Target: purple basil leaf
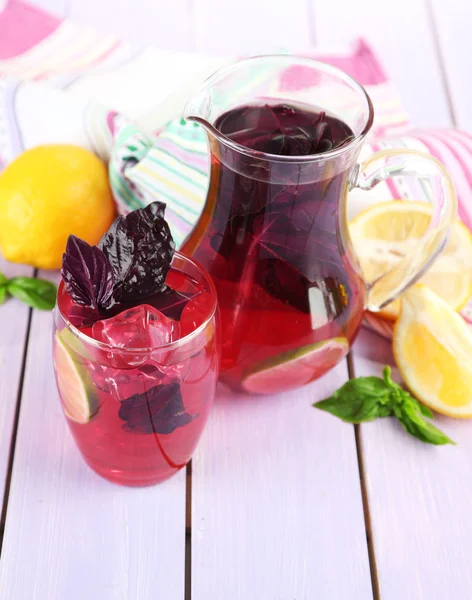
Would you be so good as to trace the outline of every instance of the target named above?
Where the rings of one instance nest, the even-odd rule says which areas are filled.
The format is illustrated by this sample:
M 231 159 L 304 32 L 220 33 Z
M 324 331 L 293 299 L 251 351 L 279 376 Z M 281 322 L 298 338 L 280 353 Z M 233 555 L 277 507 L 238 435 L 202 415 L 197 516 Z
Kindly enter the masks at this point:
M 112 268 L 104 253 L 96 246 L 92 246 L 74 235 L 70 235 L 67 242 L 66 249 L 62 261 L 62 276 L 67 291 L 74 302 L 95 311 L 101 308 L 108 308 L 113 302 L 112 297 L 114 281 Z
M 305 313 L 310 314 L 314 308 L 310 306 L 309 300 L 310 288 L 318 288 L 321 292 L 320 296 L 325 299 L 324 307 L 319 306 L 315 307 L 321 311 L 327 322 L 334 320 L 342 313 L 345 307 L 340 296 L 339 285 L 339 280 L 331 277 L 321 278 L 314 282 L 310 281 L 287 263 L 276 259 L 264 259 L 259 263 L 256 275 L 257 282 L 273 297 Z M 344 288 L 348 286 L 343 278 Z
M 281 194 L 280 202 L 282 211 L 263 214 L 250 218 L 234 217 L 222 232 L 214 234 L 211 239 L 211 245 L 219 255 L 219 264 L 215 261 L 210 270 L 211 275 L 217 264 L 226 279 L 240 281 L 248 274 L 272 296 L 306 313 L 310 313 L 309 298 L 309 288 L 314 287 L 322 289 L 328 284 L 329 289 L 326 295 L 334 296 L 337 292 L 338 284 L 342 282 L 346 288 L 345 268 L 339 247 L 333 219 L 327 212 L 330 205 L 321 203 L 317 215 L 309 214 L 313 209 L 311 198 L 295 205 L 287 203 L 287 209 Z M 333 220 L 333 231 L 327 231 L 313 227 L 313 217 L 319 215 L 323 217 L 328 226 Z M 245 261 L 234 261 L 233 257 L 246 256 Z M 251 261 L 255 261 L 255 270 L 246 267 Z
M 121 406 L 119 410 L 119 418 L 126 422 L 123 427 L 126 431 L 141 434 L 150 434 L 154 433 L 171 434 L 176 428 L 181 427 L 191 422 L 197 415 L 191 415 L 185 411 L 180 390 L 180 385 L 178 381 L 171 381 L 168 383 L 156 385 L 146 392 L 140 394 L 136 394 L 125 400 L 121 401 Z
M 225 225 L 222 231 L 213 234 L 210 243 L 214 250 L 227 259 L 236 251 L 248 250 L 250 238 L 247 233 L 248 227 L 250 223 L 249 219 L 245 218 L 244 216 L 236 215 L 229 220 Z
M 269 255 L 290 262 L 295 266 L 305 254 L 305 242 L 307 233 L 301 231 L 295 227 L 289 218 L 279 213 L 269 213 L 266 215 L 261 215 L 255 219 L 254 224 L 255 234 L 252 240 L 249 252 L 252 252 L 257 244 L 265 249 Z
M 281 213 L 273 213 L 258 216 L 254 222 L 255 233 L 248 253 L 254 252 L 256 244 L 265 251 L 261 256 L 279 258 L 293 267 L 302 275 L 312 282 L 327 276 L 343 276 L 345 269 L 336 233 L 311 227 L 311 220 L 302 223 L 301 214 L 293 210 L 292 219 Z
M 342 312 L 343 306 L 339 306 L 339 285 L 341 281 L 347 287 L 344 263 L 340 252 L 336 233 L 311 229 L 309 220 L 305 222 L 294 212 L 291 219 L 280 213 L 268 215 L 265 221 L 256 225 L 258 233 L 253 239 L 264 252 L 258 256 L 262 266 L 258 270 L 257 277 L 259 284 L 274 297 L 283 301 L 306 313 L 310 313 L 309 296 L 309 289 L 315 287 L 323 291 L 323 297 L 333 299 L 326 305 L 326 315 L 332 320 Z M 267 260 L 261 260 L 265 254 Z
M 291 142 L 291 137 L 281 133 L 278 134 L 267 136 L 267 140 L 263 147 L 256 147 L 260 150 L 271 154 L 280 155 L 290 154 Z
M 282 134 L 286 134 L 287 132 L 277 115 L 277 114 L 271 106 L 267 104 L 265 104 L 265 108 L 266 108 L 268 113 L 275 123 L 275 128 L 279 130 Z
M 257 267 L 256 276 L 257 283 L 268 293 L 274 298 L 292 306 L 302 312 L 309 314 L 310 310 L 308 290 L 310 286 L 310 282 L 295 269 L 285 262 L 272 258 L 260 260 Z
M 241 277 L 245 262 L 250 260 L 252 255 L 255 259 L 274 258 L 282 260 L 312 282 L 328 276 L 341 276 L 345 269 L 333 220 L 333 231 L 322 230 L 313 226 L 313 216 L 308 211 L 309 206 L 302 203 L 293 206 L 288 201 L 286 209 L 283 204 L 278 211 L 255 216 L 249 219 L 237 216 L 229 221 L 223 231 L 215 233 L 210 240 L 211 246 L 225 261 L 225 277 L 235 281 Z M 328 226 L 333 219 L 328 215 L 322 214 Z M 239 260 L 240 256 L 246 256 L 246 261 Z M 319 208 L 320 215 L 324 207 Z M 213 272 L 213 265 L 209 271 Z M 233 260 L 235 256 L 238 260 Z
M 100 313 L 95 309 L 73 303 L 70 308 L 67 314 L 67 317 L 70 323 L 77 328 L 90 327 L 98 320 L 100 319 Z
M 165 204 L 156 201 L 141 209 L 136 210 L 124 216 L 118 218 L 100 240 L 99 245 L 112 266 L 115 279 L 115 286 L 113 294 L 115 301 L 122 304 L 135 303 L 142 299 L 155 294 L 162 289 L 169 270 L 175 247 L 169 227 L 164 218 Z
M 333 143 L 329 139 L 325 138 L 321 140 L 316 149 L 316 152 L 319 153 L 327 152 L 333 148 Z
M 316 151 L 317 146 L 326 135 L 326 130 L 328 127 L 328 123 L 326 120 L 326 112 L 320 112 L 317 116 L 313 124 L 314 129 L 313 131 L 312 138 L 313 150 Z
M 188 302 L 201 293 L 202 292 L 187 293 L 179 292 L 165 285 L 163 289 L 152 299 L 152 305 L 160 311 L 166 316 L 179 322 L 183 311 Z

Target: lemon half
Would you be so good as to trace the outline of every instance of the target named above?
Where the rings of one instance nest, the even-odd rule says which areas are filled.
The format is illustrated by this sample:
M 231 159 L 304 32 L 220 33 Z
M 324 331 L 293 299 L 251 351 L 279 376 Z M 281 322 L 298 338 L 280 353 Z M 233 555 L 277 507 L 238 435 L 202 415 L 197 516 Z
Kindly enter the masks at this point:
M 371 282 L 390 270 L 407 254 L 414 251 L 418 240 L 424 236 L 432 217 L 434 207 L 424 202 L 402 201 L 390 201 L 377 204 L 361 212 L 350 224 L 350 232 L 353 244 L 366 280 Z M 449 306 L 455 310 L 459 310 L 466 304 L 472 293 L 472 235 L 462 222 L 456 221 L 452 228 L 449 240 L 443 251 L 420 281 L 446 301 Z M 394 320 L 398 317 L 400 310 L 400 300 L 396 299 L 381 310 L 378 314 L 385 318 Z

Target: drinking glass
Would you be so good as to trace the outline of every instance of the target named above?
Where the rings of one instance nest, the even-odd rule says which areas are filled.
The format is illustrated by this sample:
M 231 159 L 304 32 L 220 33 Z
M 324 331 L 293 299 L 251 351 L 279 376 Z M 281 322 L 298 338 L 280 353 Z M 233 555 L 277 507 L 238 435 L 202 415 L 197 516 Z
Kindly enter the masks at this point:
M 140 315 L 140 307 L 130 308 L 117 318 L 98 322 L 114 343 L 105 343 L 93 338 L 92 327 L 77 327 L 71 323 L 74 306 L 62 282 L 59 287 L 54 317 L 54 334 L 53 343 L 55 376 L 65 417 L 78 447 L 88 465 L 100 475 L 113 482 L 130 486 L 151 485 L 168 478 L 188 463 L 205 426 L 214 397 L 218 376 L 220 353 L 216 291 L 208 274 L 192 260 L 176 252 L 166 281 L 167 285 L 190 299 L 171 325 L 180 329 L 180 336 L 174 341 L 152 347 L 140 347 L 138 329 L 132 321 Z M 157 318 L 154 312 L 148 318 Z

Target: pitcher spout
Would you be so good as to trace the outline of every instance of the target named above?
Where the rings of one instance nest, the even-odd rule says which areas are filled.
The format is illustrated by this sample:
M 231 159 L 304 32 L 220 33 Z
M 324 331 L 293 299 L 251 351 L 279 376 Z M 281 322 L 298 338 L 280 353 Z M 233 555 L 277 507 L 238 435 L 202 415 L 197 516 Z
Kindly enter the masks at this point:
M 214 129 L 212 125 L 211 118 L 212 107 L 211 96 L 205 89 L 199 91 L 188 100 L 184 108 L 183 115 L 185 119 L 197 123 L 203 127 L 207 132 Z

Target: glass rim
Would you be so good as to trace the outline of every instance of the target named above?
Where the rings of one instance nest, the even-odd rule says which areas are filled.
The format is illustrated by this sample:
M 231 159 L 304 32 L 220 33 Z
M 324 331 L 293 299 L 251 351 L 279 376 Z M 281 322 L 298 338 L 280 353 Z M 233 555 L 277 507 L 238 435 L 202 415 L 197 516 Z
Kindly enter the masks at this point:
M 342 155 L 361 143 L 371 129 L 374 118 L 374 111 L 372 102 L 365 88 L 352 77 L 339 68 L 313 58 L 286 54 L 263 54 L 250 57 L 220 68 L 207 78 L 195 91 L 185 105 L 183 114 L 184 118 L 197 122 L 205 128 L 226 146 L 248 156 L 272 162 L 291 163 L 306 163 L 335 158 Z M 345 145 L 323 153 L 295 156 L 285 156 L 257 151 L 237 143 L 219 131 L 214 125 L 203 118 L 189 114 L 191 101 L 220 78 L 247 63 L 263 59 L 288 60 L 295 63 L 304 64 L 310 67 L 315 67 L 319 70 L 337 77 L 347 83 L 358 92 L 366 100 L 368 112 L 366 122 L 361 132 Z
M 211 307 L 209 311 L 209 315 L 205 318 L 204 322 L 191 332 L 187 334 L 183 337 L 166 344 L 142 348 L 125 348 L 112 345 L 95 339 L 85 334 L 72 324 L 63 313 L 58 303 L 59 293 L 64 290 L 64 282 L 62 278 L 58 288 L 57 297 L 55 309 L 60 315 L 66 326 L 75 336 L 86 344 L 105 351 L 119 353 L 126 355 L 147 354 L 160 351 L 171 351 L 182 347 L 200 335 L 215 316 L 218 308 L 217 295 L 216 289 L 213 280 L 205 269 L 196 261 L 175 250 L 171 264 L 171 271 L 173 261 L 176 257 L 193 266 L 204 278 L 211 296 Z

